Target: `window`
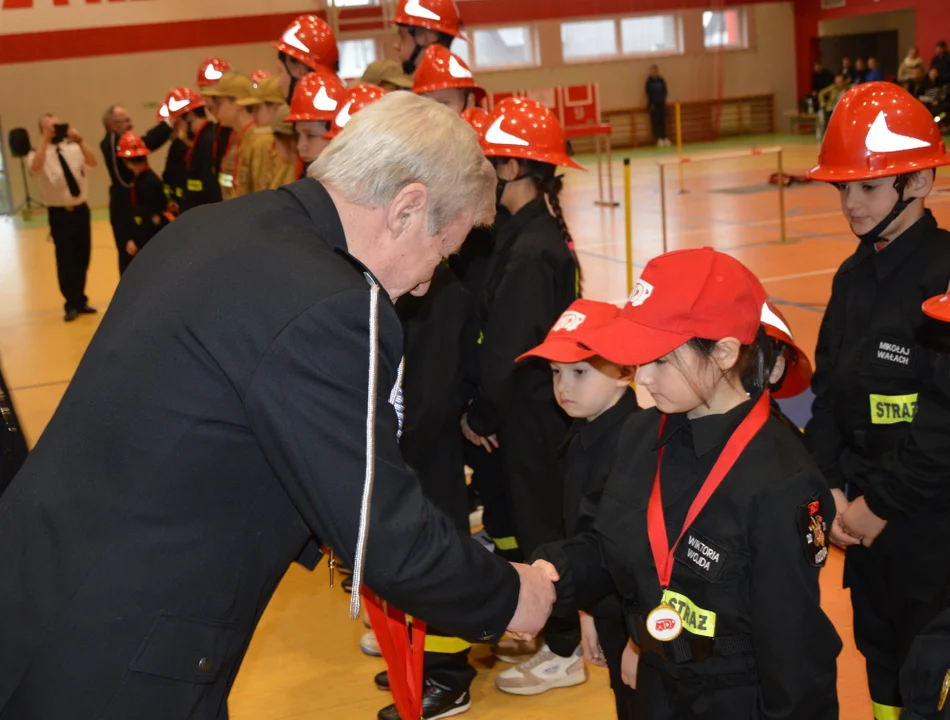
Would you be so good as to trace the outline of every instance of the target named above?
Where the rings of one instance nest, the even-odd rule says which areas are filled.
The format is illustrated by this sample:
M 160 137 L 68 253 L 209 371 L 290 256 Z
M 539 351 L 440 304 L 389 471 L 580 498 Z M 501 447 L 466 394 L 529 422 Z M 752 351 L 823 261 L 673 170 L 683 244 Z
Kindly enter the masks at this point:
M 617 44 L 616 21 L 612 19 L 562 23 L 560 27 L 563 59 L 567 61 L 589 58 L 608 56 L 614 56 L 618 54 Z
M 679 15 L 657 15 L 622 18 L 620 22 L 622 51 L 625 55 L 666 54 L 677 54 L 682 52 L 682 48 Z
M 704 38 L 704 44 L 707 49 L 718 49 L 743 48 L 747 47 L 745 27 L 745 16 L 743 11 L 736 9 L 730 9 L 721 11 L 704 11 L 703 16 Z
M 340 76 L 347 79 L 360 78 L 369 64 L 378 58 L 378 47 L 375 39 L 359 39 L 357 40 L 341 40 L 338 44 L 340 59 Z
M 534 66 L 538 65 L 536 46 L 535 27 L 530 25 L 479 29 L 472 29 L 468 31 L 471 43 L 456 39 L 450 49 L 457 54 L 471 67 L 478 70 L 524 66 Z
M 562 58 L 567 62 L 574 62 L 628 56 L 670 55 L 683 53 L 680 14 L 667 14 L 568 22 L 561 23 Z

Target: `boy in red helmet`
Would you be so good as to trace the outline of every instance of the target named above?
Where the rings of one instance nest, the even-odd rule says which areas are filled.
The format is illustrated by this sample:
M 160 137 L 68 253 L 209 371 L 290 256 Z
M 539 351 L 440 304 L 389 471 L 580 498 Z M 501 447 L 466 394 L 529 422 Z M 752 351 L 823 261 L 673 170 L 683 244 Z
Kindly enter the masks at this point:
M 288 27 L 274 46 L 278 51 L 278 81 L 287 101 L 291 105 L 297 84 L 308 73 L 322 69 L 335 73 L 339 73 L 339 52 L 337 42 L 331 26 L 319 16 L 309 14 L 299 16 Z
M 179 204 L 182 212 L 195 206 L 222 201 L 222 194 L 218 178 L 223 157 L 230 143 L 232 129 L 223 126 L 214 119 L 197 117 L 204 111 L 196 111 L 196 116 L 188 119 L 194 136 L 191 147 L 185 158 L 187 173 L 185 191 Z M 214 89 L 226 74 L 231 72 L 231 66 L 219 56 L 205 59 L 199 66 L 197 77 L 198 92 L 206 104 L 207 110 L 214 114 L 216 107 Z
M 455 38 L 466 39 L 462 29 L 461 15 L 454 0 L 399 0 L 398 7 L 393 19 L 397 32 L 394 49 L 398 54 L 404 72 L 409 75 L 414 75 L 422 52 L 432 45 L 440 45 L 448 49 Z
M 159 177 L 149 166 L 147 156 L 151 152 L 140 137 L 130 130 L 120 138 L 117 148 L 117 155 L 135 175 L 131 192 L 135 225 L 135 236 L 126 240 L 125 250 L 133 258 L 169 221 L 166 209 L 166 199 L 163 185 Z
M 880 469 L 899 468 L 895 460 L 910 437 L 919 436 L 921 456 L 933 458 L 950 443 L 950 425 L 917 416 L 918 400 L 938 393 L 935 363 L 948 338 L 945 328 L 923 316 L 920 303 L 945 289 L 950 272 L 950 234 L 938 227 L 924 200 L 932 190 L 937 166 L 950 164 L 939 130 L 925 107 L 899 86 L 874 81 L 852 89 L 841 99 L 829 124 L 812 179 L 833 183 L 839 192 L 842 210 L 861 244 L 838 270 L 818 339 L 812 417 L 805 430 L 805 440 L 831 487 L 840 514 L 832 528 L 833 541 L 848 546 L 844 580 L 851 591 L 856 645 L 866 659 L 871 698 L 877 720 L 897 719 L 903 704 L 898 681 L 899 660 L 910 642 L 916 618 L 950 579 L 950 564 L 935 560 L 934 549 L 950 545 L 950 531 L 945 512 L 933 502 L 939 489 L 908 503 L 901 470 L 881 474 Z
M 289 114 L 283 119 L 293 124 L 297 139 L 297 151 L 301 161 L 298 177 L 304 177 L 308 166 L 317 159 L 328 144 L 327 135 L 335 118 L 349 97 L 347 90 L 337 76 L 327 69 L 320 69 L 305 76 L 295 88 Z

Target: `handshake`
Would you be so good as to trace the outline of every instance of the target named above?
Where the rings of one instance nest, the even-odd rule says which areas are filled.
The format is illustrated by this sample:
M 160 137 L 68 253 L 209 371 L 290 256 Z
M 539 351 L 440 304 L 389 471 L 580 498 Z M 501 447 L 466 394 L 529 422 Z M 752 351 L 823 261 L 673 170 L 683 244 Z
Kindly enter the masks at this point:
M 530 566 L 522 563 L 511 563 L 519 575 L 521 584 L 517 608 L 507 628 L 509 634 L 523 640 L 531 640 L 542 630 L 551 614 L 556 598 L 554 583 L 560 579 L 554 565 L 544 560 L 538 560 Z

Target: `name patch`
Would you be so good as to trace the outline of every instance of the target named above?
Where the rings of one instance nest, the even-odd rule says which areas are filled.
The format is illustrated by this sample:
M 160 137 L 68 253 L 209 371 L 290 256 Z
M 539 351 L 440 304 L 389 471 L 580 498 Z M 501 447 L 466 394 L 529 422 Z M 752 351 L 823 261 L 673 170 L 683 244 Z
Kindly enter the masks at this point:
M 679 544 L 675 553 L 675 559 L 710 582 L 717 582 L 721 575 L 727 558 L 727 554 L 720 545 L 715 543 L 693 529 L 689 529 Z
M 911 423 L 916 413 L 918 406 L 918 393 L 893 396 L 870 394 L 870 405 L 871 423 L 875 425 L 887 425 L 905 422 Z
M 871 362 L 882 367 L 910 371 L 913 367 L 915 352 L 912 346 L 905 341 L 900 341 L 879 337 L 873 337 Z
M 667 604 L 677 612 L 682 619 L 684 628 L 697 635 L 711 638 L 715 636 L 716 613 L 699 607 L 684 595 L 666 589 L 663 594 L 662 602 Z

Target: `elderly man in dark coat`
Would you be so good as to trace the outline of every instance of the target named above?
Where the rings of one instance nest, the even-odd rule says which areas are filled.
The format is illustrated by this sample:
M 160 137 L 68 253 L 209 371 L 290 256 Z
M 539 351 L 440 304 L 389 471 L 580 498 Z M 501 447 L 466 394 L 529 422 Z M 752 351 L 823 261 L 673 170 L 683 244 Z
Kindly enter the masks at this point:
M 510 565 L 462 535 L 426 501 L 399 451 L 402 332 L 392 302 L 404 293 L 424 294 L 437 264 L 460 245 L 474 223 L 491 221 L 495 176 L 468 125 L 444 107 L 407 93 L 397 93 L 358 113 L 300 183 L 186 213 L 155 238 L 130 267 L 55 414 L 20 473 L 0 499 L 0 719 L 208 720 L 227 717 L 227 696 L 259 618 L 288 566 L 297 559 L 315 563 L 322 545 L 333 549 L 354 572 L 353 615 L 357 614 L 360 582 L 403 610 L 469 640 L 493 641 L 506 629 L 527 635 L 541 629 L 555 597 L 551 580 L 536 568 Z

